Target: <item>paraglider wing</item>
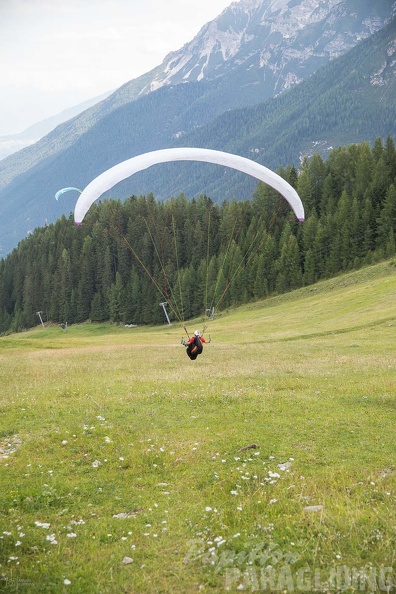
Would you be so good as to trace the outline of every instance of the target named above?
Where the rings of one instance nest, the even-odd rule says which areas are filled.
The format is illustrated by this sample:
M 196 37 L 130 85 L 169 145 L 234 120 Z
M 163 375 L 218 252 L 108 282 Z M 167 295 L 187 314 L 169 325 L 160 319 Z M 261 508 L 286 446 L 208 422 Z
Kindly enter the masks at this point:
M 61 195 L 66 192 L 71 191 L 76 191 L 80 193 L 83 192 L 79 189 L 74 187 L 67 187 L 58 191 L 55 195 L 55 199 L 58 200 Z
M 274 188 L 287 200 L 300 221 L 304 221 L 304 210 L 303 205 L 297 193 L 292 186 L 276 173 L 256 162 L 241 156 L 211 149 L 188 147 L 190 148 L 173 148 L 159 150 L 142 154 L 122 162 L 105 171 L 88 184 L 81 194 L 75 206 L 74 217 L 77 225 L 81 224 L 91 205 L 105 192 L 121 181 L 140 171 L 148 168 L 153 165 L 166 162 L 187 160 L 207 162 L 226 166 L 238 170 L 254 177 Z

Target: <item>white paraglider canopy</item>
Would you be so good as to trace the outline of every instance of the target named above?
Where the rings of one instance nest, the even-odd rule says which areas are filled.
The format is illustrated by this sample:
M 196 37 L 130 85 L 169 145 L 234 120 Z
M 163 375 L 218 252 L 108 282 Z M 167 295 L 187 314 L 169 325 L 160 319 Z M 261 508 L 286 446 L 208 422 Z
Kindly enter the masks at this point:
M 140 171 L 160 163 L 176 161 L 201 161 L 229 167 L 250 175 L 267 184 L 279 192 L 289 203 L 300 222 L 304 220 L 304 207 L 295 189 L 285 180 L 273 171 L 254 161 L 237 155 L 210 149 L 185 147 L 165 149 L 145 153 L 124 161 L 110 168 L 91 181 L 82 192 L 76 204 L 74 214 L 75 224 L 80 225 L 92 204 L 105 192 L 121 181 Z

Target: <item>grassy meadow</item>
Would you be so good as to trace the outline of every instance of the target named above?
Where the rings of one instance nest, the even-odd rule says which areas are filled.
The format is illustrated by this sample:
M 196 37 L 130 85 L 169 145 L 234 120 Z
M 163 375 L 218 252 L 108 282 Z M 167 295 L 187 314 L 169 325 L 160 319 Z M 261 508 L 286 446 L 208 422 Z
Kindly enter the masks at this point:
M 278 297 L 225 312 L 209 323 L 205 335 L 213 340 L 196 361 L 189 361 L 180 342 L 184 332 L 179 325 L 129 328 L 90 324 L 41 328 L 0 338 L 0 592 L 53 593 L 172 593 L 244 591 L 281 592 L 327 592 L 396 591 L 396 343 L 396 261 L 390 261 Z M 188 323 L 190 334 L 203 321 Z

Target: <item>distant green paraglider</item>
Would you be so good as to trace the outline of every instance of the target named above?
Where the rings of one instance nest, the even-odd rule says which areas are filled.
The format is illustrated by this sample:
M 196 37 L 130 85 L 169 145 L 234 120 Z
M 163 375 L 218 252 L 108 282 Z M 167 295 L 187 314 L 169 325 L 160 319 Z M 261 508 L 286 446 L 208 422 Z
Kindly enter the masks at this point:
M 58 200 L 61 195 L 66 192 L 71 191 L 76 191 L 80 193 L 82 193 L 83 192 L 79 189 L 74 187 L 67 187 L 58 191 L 55 195 L 55 199 Z

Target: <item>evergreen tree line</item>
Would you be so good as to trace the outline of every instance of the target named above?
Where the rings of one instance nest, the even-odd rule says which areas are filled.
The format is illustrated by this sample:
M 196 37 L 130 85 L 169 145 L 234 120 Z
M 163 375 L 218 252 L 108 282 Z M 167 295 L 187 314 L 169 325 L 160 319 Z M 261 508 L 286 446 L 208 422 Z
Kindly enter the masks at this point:
M 189 201 L 183 194 L 166 202 L 157 202 L 152 195 L 128 198 L 125 202 L 106 200 L 91 207 L 81 227 L 75 227 L 72 215 L 46 227 L 38 228 L 4 259 L 0 261 L 0 333 L 15 332 L 38 324 L 38 311 L 43 319 L 57 323 L 101 322 L 106 321 L 129 324 L 157 324 L 166 322 L 160 303 L 167 301 L 167 310 L 171 318 L 183 321 L 211 310 L 222 309 L 291 290 L 393 256 L 396 252 L 396 151 L 393 139 L 389 136 L 384 143 L 379 137 L 371 146 L 367 143 L 334 149 L 325 161 L 319 154 L 304 160 L 299 171 L 292 167 L 283 168 L 278 172 L 297 189 L 305 208 L 305 223 L 298 222 L 286 201 L 270 188 L 260 182 L 251 201 L 234 201 L 215 204 L 205 196 Z

